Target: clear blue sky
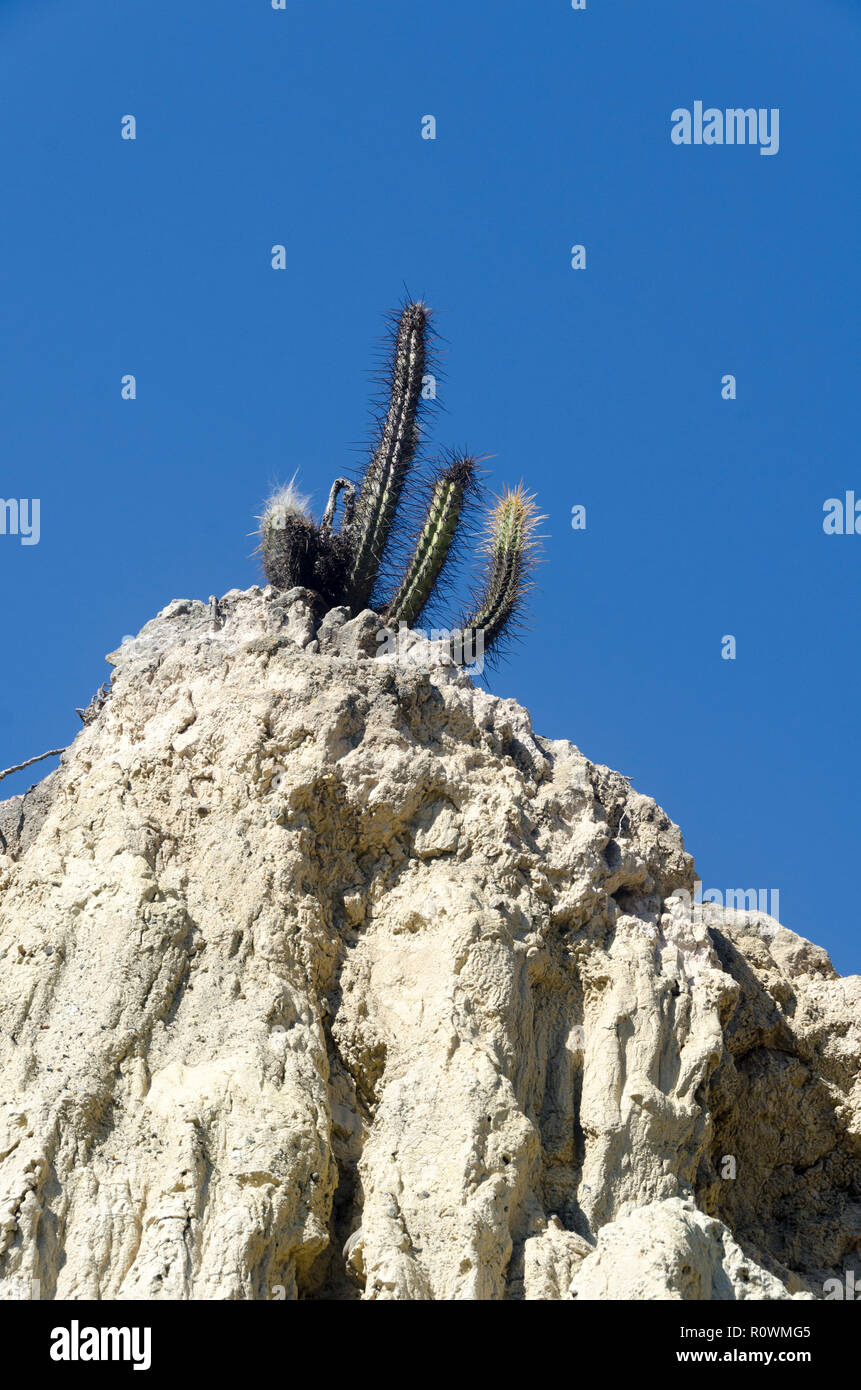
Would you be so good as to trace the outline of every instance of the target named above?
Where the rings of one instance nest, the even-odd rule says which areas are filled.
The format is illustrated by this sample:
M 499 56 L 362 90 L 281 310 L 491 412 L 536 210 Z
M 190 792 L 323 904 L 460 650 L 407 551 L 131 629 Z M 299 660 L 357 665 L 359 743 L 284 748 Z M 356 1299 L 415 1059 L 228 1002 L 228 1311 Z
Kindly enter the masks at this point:
M 69 741 L 80 726 L 74 711 L 109 673 L 102 657 L 175 596 L 206 597 L 259 579 L 250 535 L 263 493 L 295 470 L 319 502 L 367 432 L 369 375 L 384 312 L 408 289 L 433 304 L 447 345 L 438 441 L 493 453 L 491 486 L 524 478 L 539 494 L 549 536 L 532 630 L 491 684 L 531 708 L 536 729 L 626 773 L 680 822 L 706 888 L 777 888 L 785 924 L 827 946 L 842 972 L 861 970 L 857 897 L 860 536 L 825 536 L 822 502 L 860 487 L 858 363 L 861 11 L 857 0 L 652 0 L 518 2 L 290 0 L 284 13 L 265 0 L 0 1 L 1 496 L 41 499 L 41 543 L 0 536 L 3 630 L 0 767 Z M 780 108 L 780 150 L 672 145 L 670 112 L 700 100 L 716 107 Z M 272 244 L 287 245 L 288 270 L 270 269 Z M 120 399 L 122 374 L 137 376 L 137 401 Z M 587 530 L 571 531 L 572 505 L 587 506 Z M 570 269 L 572 244 L 587 246 L 587 269 Z M 137 117 L 137 141 L 120 140 L 123 115 Z M 721 400 L 721 377 L 737 376 L 737 400 Z M 736 636 L 737 660 L 720 659 L 724 634 Z M 425 114 L 437 117 L 437 140 L 420 139 Z M 0 794 L 23 790 L 33 776 L 15 777 Z

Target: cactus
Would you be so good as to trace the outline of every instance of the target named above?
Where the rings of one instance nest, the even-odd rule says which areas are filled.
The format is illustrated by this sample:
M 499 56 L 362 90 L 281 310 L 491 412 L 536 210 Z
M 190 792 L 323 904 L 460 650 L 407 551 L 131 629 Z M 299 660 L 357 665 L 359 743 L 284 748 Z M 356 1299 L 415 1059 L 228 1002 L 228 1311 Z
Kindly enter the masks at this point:
M 261 521 L 261 547 L 266 577 L 273 586 L 283 589 L 301 586 L 318 591 L 329 607 L 341 604 L 351 555 L 346 538 L 333 530 L 326 517 L 318 529 L 309 511 L 309 500 L 295 490 L 295 475 L 291 483 L 275 492 L 266 504 Z M 340 478 L 333 487 L 330 502 L 332 511 L 339 486 L 352 487 Z
M 426 519 L 417 538 L 403 577 L 395 595 L 384 612 L 388 623 L 406 622 L 408 626 L 414 625 L 428 603 L 439 582 L 443 570 L 451 555 L 451 547 L 467 501 L 476 488 L 476 465 L 473 457 L 457 456 L 438 475 L 433 488 Z
M 312 571 L 316 545 L 317 531 L 309 510 L 309 499 L 301 495 L 295 487 L 295 474 L 290 483 L 276 491 L 266 503 L 261 520 L 261 548 L 266 576 L 269 582 L 279 588 L 286 589 L 299 585 L 308 586 Z
M 487 520 L 485 547 L 487 562 L 484 582 L 480 597 L 472 613 L 462 622 L 463 630 L 483 631 L 485 651 L 489 651 L 516 622 L 531 584 L 531 574 L 536 561 L 538 543 L 535 534 L 538 524 L 547 518 L 537 516 L 534 496 L 526 494 L 521 483 L 514 491 L 508 489 L 498 498 Z
M 419 302 L 405 306 L 398 323 L 391 370 L 390 401 L 378 444 L 361 484 L 349 530 L 352 554 L 349 578 L 348 602 L 355 612 L 365 608 L 370 601 L 399 501 L 412 465 L 418 439 L 418 417 L 426 356 L 428 313 L 425 305 Z
M 458 453 L 437 469 L 431 481 L 428 504 L 393 596 L 386 601 L 380 591 L 380 571 L 399 541 L 397 523 L 404 494 L 409 496 L 420 432 L 421 393 L 428 353 L 429 311 L 422 302 L 405 304 L 395 330 L 388 381 L 389 399 L 374 452 L 358 488 L 341 476 L 334 481 L 320 525 L 314 522 L 308 500 L 298 492 L 294 480 L 271 496 L 260 519 L 261 548 L 266 579 L 281 590 L 299 585 L 319 592 L 327 607 L 346 606 L 355 614 L 372 603 L 388 623 L 414 625 L 439 589 L 478 492 L 476 459 Z M 473 611 L 462 627 L 482 632 L 485 653 L 517 622 L 535 565 L 537 516 L 534 499 L 520 487 L 497 498 L 485 524 L 485 574 Z M 334 524 L 340 498 L 342 502 L 340 530 Z

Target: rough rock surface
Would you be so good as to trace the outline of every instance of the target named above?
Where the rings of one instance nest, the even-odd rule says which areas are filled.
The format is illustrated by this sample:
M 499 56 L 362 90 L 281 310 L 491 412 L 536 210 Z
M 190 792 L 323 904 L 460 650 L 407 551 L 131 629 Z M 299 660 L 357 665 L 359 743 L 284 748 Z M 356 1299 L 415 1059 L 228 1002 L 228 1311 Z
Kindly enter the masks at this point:
M 568 744 L 536 738 L 523 708 L 484 692 L 453 668 L 429 669 L 427 644 L 410 638 L 402 655 L 376 660 L 378 618 L 321 612 L 306 591 L 249 590 L 210 604 L 175 601 L 114 655 L 113 693 L 37 793 L 0 806 L 0 1282 L 39 1278 L 43 1298 L 650 1299 L 822 1298 L 824 1280 L 861 1266 L 861 978 L 838 978 L 824 952 L 762 915 L 689 909 L 694 873 L 679 831 L 651 800 Z

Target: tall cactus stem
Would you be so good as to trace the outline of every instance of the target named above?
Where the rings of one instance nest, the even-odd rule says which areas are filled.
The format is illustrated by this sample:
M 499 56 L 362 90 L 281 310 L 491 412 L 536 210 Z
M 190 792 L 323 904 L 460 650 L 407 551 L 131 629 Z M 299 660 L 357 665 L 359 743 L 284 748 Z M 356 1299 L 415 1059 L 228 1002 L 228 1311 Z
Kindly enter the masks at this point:
M 352 558 L 349 575 L 349 602 L 355 613 L 365 607 L 371 597 L 400 497 L 414 457 L 418 436 L 417 420 L 425 362 L 428 312 L 424 303 L 409 303 L 401 313 L 395 341 L 389 406 L 378 444 L 361 484 L 350 529 Z

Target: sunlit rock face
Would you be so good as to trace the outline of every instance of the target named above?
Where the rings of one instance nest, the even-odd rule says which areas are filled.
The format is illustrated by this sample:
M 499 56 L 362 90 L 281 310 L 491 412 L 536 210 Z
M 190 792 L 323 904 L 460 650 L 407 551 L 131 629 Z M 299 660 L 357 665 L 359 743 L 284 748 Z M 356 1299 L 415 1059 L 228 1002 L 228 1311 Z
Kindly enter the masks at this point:
M 766 916 L 689 907 L 695 872 L 676 825 L 622 776 L 590 762 L 571 744 L 536 737 L 525 709 L 487 693 L 417 638 L 387 657 L 376 615 L 323 610 L 311 593 L 252 589 L 211 603 L 176 601 L 115 653 L 113 691 L 41 788 L 0 808 L 0 1286 L 38 1278 L 42 1298 L 253 1299 L 822 1299 L 826 1282 L 861 1268 L 861 1136 L 859 1132 L 861 979 L 839 979 L 824 953 Z

